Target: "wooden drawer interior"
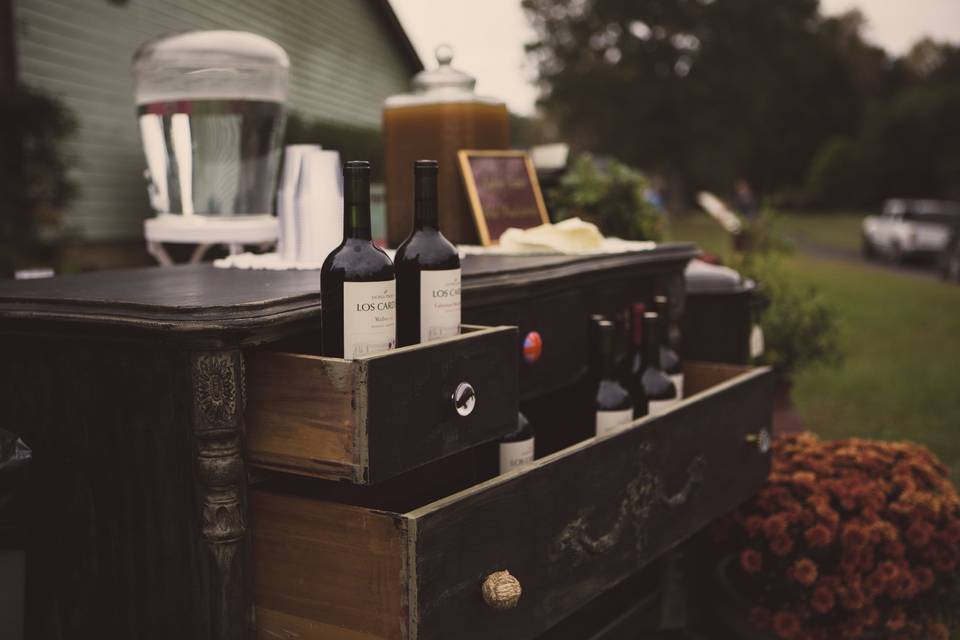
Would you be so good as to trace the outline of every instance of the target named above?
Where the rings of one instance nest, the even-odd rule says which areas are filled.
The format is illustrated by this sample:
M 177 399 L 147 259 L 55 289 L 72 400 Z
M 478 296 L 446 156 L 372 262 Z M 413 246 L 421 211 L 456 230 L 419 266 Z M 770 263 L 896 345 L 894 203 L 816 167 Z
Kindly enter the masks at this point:
M 247 353 L 247 451 L 251 465 L 293 474 L 365 484 L 378 482 L 500 436 L 515 428 L 517 410 L 517 328 L 465 326 L 462 335 L 352 360 L 322 357 L 302 350 L 295 352 L 259 348 Z M 470 415 L 458 415 L 453 402 L 454 391 L 462 383 L 470 384 L 477 400 Z
M 407 638 L 430 639 L 533 638 L 725 512 L 762 483 L 769 469 L 768 454 L 747 436 L 771 427 L 773 380 L 770 370 L 690 363 L 685 370 L 691 395 L 665 414 L 641 418 L 622 431 L 600 438 L 591 438 L 551 454 L 522 469 L 492 478 L 486 459 L 497 454 L 495 448 L 479 446 L 373 487 L 282 477 L 264 483 L 251 491 L 258 628 L 261 638 Z M 516 609 L 492 610 L 481 597 L 481 584 L 490 573 L 506 569 L 519 579 L 524 592 Z

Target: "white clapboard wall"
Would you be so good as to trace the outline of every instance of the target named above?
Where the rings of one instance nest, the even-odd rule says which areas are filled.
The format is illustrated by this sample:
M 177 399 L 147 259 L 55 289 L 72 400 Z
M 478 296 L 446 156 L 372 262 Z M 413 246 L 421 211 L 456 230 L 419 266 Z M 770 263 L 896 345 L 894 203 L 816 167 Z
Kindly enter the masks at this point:
M 130 0 L 121 6 L 105 0 L 14 0 L 20 80 L 60 96 L 78 120 L 78 130 L 66 147 L 75 167 L 73 176 L 82 191 L 61 219 L 64 230 L 86 242 L 130 240 L 142 237 L 142 221 L 150 211 L 143 179 L 144 162 L 136 125 L 130 57 L 141 43 L 158 35 L 196 29 L 232 29 L 252 31 L 278 42 L 289 54 L 291 66 L 290 108 L 308 117 L 357 126 L 380 128 L 382 101 L 391 94 L 406 91 L 415 68 L 402 37 L 390 28 L 384 14 L 386 2 L 374 0 Z

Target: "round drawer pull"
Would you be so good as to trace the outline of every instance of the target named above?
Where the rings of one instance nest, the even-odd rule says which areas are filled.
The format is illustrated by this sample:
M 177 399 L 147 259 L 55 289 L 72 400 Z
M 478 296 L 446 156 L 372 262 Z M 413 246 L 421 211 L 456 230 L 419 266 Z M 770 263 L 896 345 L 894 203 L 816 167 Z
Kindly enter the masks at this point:
M 761 429 L 758 433 L 754 433 L 746 435 L 745 440 L 749 443 L 755 443 L 760 453 L 765 455 L 769 452 L 772 443 L 770 434 L 767 429 Z
M 511 609 L 517 606 L 522 592 L 520 582 L 507 571 L 503 570 L 492 573 L 484 580 L 482 587 L 483 598 L 488 605 L 495 609 Z
M 525 362 L 529 364 L 533 364 L 539 360 L 542 354 L 543 348 L 543 341 L 539 332 L 535 331 L 531 331 L 525 336 L 522 347 L 522 355 Z
M 457 414 L 463 417 L 469 416 L 474 411 L 477 401 L 477 395 L 475 390 L 472 385 L 466 382 L 461 382 L 456 388 L 452 396 L 452 401 Z

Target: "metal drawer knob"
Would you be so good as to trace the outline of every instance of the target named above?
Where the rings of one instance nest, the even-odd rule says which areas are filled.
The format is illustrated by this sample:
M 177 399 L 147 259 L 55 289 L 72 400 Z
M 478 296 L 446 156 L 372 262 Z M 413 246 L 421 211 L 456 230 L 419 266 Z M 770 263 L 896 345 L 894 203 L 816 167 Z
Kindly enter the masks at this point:
M 767 429 L 762 429 L 757 433 L 746 435 L 745 440 L 749 443 L 755 443 L 761 454 L 766 454 L 769 452 L 772 443 L 770 434 Z
M 511 609 L 516 607 L 522 592 L 520 582 L 507 571 L 503 570 L 495 572 L 487 576 L 483 583 L 482 588 L 483 597 L 487 605 L 495 609 Z
M 472 385 L 466 382 L 461 382 L 456 388 L 452 396 L 452 400 L 456 413 L 463 417 L 469 416 L 474 411 L 477 400 L 477 395 L 475 390 Z

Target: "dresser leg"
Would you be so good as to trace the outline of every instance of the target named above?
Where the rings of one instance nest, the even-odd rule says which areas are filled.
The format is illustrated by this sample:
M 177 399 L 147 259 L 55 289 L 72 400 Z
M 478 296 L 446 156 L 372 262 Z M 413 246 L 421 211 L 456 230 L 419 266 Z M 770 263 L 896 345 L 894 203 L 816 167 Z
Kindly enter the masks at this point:
M 249 556 L 249 538 L 247 525 L 246 480 L 243 451 L 245 389 L 243 355 L 239 349 L 217 350 L 191 353 L 191 374 L 193 405 L 193 433 L 195 445 L 195 468 L 200 528 L 204 548 L 205 572 L 209 577 L 207 594 L 197 594 L 208 605 L 213 640 L 246 640 L 253 637 L 253 600 Z

